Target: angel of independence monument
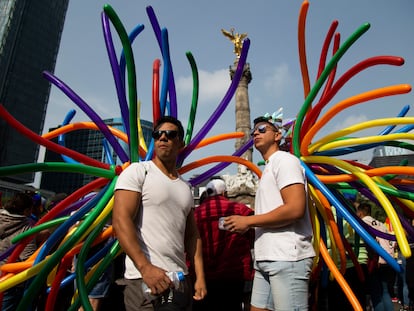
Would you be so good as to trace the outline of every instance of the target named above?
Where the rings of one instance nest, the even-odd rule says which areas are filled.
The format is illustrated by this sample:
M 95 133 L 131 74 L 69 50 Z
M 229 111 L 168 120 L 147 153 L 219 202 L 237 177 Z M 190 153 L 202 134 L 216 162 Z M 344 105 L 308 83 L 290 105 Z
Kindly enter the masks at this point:
M 243 73 L 235 93 L 235 105 L 236 127 L 236 131 L 245 133 L 244 137 L 237 139 L 235 145 L 236 151 L 250 139 L 250 134 L 251 128 L 249 100 L 248 91 L 248 85 L 252 79 L 250 68 L 250 66 L 247 62 L 244 66 Z M 237 174 L 235 175 L 223 175 L 221 176 L 226 183 L 228 198 L 234 201 L 242 202 L 253 208 L 254 208 L 254 200 L 258 181 L 251 171 L 243 165 L 239 164 Z M 240 34 L 234 32 L 234 28 L 231 28 L 230 31 L 222 30 L 223 35 L 229 38 L 234 45 L 234 49 L 233 51 L 236 56 L 234 63 L 230 68 L 230 78 L 233 79 L 238 63 L 243 43 L 243 39 L 247 37 L 247 33 Z M 249 148 L 241 157 L 249 161 L 252 161 L 253 148 Z

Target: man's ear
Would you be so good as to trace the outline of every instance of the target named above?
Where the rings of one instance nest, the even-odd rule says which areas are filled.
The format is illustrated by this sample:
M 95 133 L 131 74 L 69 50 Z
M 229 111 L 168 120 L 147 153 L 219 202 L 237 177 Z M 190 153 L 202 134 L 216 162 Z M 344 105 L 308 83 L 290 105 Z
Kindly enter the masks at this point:
M 274 141 L 276 142 L 280 142 L 282 138 L 282 134 L 280 130 L 277 132 L 275 132 Z

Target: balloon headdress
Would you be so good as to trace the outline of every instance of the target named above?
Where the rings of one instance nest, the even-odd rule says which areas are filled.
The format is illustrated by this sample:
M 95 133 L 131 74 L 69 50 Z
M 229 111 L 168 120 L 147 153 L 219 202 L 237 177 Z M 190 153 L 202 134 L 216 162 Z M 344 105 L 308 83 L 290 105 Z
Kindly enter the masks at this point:
M 257 118 L 254 120 L 254 124 L 256 124 L 260 122 L 267 122 L 271 124 L 273 126 L 278 129 L 281 129 L 282 127 L 283 109 L 282 107 L 280 108 L 272 114 L 268 113 L 267 113 L 262 116 Z
M 262 116 L 259 117 L 254 120 L 254 124 L 261 122 L 266 122 L 270 124 L 279 130 L 282 136 L 278 147 L 282 150 L 289 151 L 291 146 L 292 126 L 294 123 L 295 119 L 289 119 L 283 120 L 283 106 L 276 111 L 271 114 L 270 113 L 266 113 Z

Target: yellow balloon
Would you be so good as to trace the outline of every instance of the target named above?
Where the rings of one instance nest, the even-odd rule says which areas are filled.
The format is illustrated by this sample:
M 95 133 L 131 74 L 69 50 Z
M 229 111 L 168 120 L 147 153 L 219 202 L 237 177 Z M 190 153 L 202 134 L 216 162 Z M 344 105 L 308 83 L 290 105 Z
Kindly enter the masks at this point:
M 372 120 L 360 123 L 346 128 L 330 134 L 322 138 L 309 146 L 309 154 L 314 153 L 316 149 L 325 144 L 337 139 L 338 138 L 347 136 L 355 132 L 369 128 L 373 127 L 382 126 L 386 126 L 392 124 L 398 125 L 403 124 L 414 124 L 414 117 L 405 117 L 403 118 L 387 118 Z
M 397 140 L 414 140 L 414 134 L 406 133 L 395 133 L 393 134 L 381 135 L 362 137 L 364 138 L 350 138 L 343 140 L 334 141 L 326 144 L 320 147 L 317 151 L 324 151 L 332 149 L 355 145 L 358 145 L 374 143 Z
M 309 191 L 308 192 L 308 202 L 310 217 L 312 223 L 313 233 L 313 246 L 315 251 L 314 266 L 316 265 L 319 260 L 319 241 L 321 237 L 320 234 L 320 225 L 321 225 L 317 216 L 316 209 L 319 208 L 315 206 L 319 203 L 317 203 L 316 200 L 313 195 L 314 190 L 313 186 L 309 184 L 308 187 Z
M 137 120 L 138 134 L 139 144 L 147 153 L 147 148 L 146 143 L 144 138 L 142 129 L 141 124 L 140 115 L 141 101 L 138 101 L 137 114 Z
M 27 280 L 35 276 L 43 267 L 46 263 L 48 259 L 49 258 L 47 258 L 42 261 L 36 265 L 17 274 L 4 281 L 0 282 L 0 292 L 3 292 Z
M 356 176 L 368 187 L 378 200 L 381 204 L 390 220 L 392 225 L 394 229 L 395 235 L 402 254 L 406 258 L 411 256 L 411 251 L 406 237 L 405 232 L 397 215 L 392 205 L 388 199 L 375 182 L 360 169 L 344 161 L 328 157 L 318 156 L 309 156 L 307 157 L 302 157 L 302 160 L 306 163 L 324 163 L 333 165 L 351 173 Z
M 112 196 L 105 207 L 99 215 L 94 221 L 91 225 L 84 233 L 79 240 L 79 241 L 83 241 L 98 224 L 102 222 L 105 218 L 112 210 L 113 205 L 114 201 L 114 196 Z
M 392 189 L 398 190 L 397 188 L 385 180 L 385 179 L 377 177 L 373 177 L 373 178 L 376 182 Z M 400 201 L 404 203 L 407 207 L 414 211 L 414 202 L 410 200 L 402 198 L 399 198 Z

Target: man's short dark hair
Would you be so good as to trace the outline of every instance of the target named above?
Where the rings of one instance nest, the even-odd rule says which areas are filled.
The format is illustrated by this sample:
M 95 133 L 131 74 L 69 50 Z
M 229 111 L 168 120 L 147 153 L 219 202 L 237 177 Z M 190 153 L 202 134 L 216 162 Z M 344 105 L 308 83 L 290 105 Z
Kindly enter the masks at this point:
M 358 205 L 357 210 L 361 212 L 365 215 L 371 215 L 371 205 L 367 202 L 362 202 Z
M 31 197 L 28 194 L 24 193 L 16 193 L 12 198 L 7 201 L 4 207 L 8 212 L 14 214 L 23 215 L 26 209 L 30 209 L 31 210 L 33 206 L 33 202 Z
M 258 117 L 253 121 L 254 127 L 259 123 L 267 123 L 273 127 L 277 130 L 279 130 L 278 126 L 277 126 L 273 123 L 272 123 L 270 118 L 262 116 L 261 116 L 259 117 Z
M 171 123 L 177 126 L 178 132 L 178 138 L 179 136 L 180 140 L 183 140 L 184 136 L 184 129 L 181 122 L 177 119 L 175 117 L 169 116 L 164 116 L 158 119 L 154 128 L 154 130 L 158 130 L 161 125 L 165 123 Z

